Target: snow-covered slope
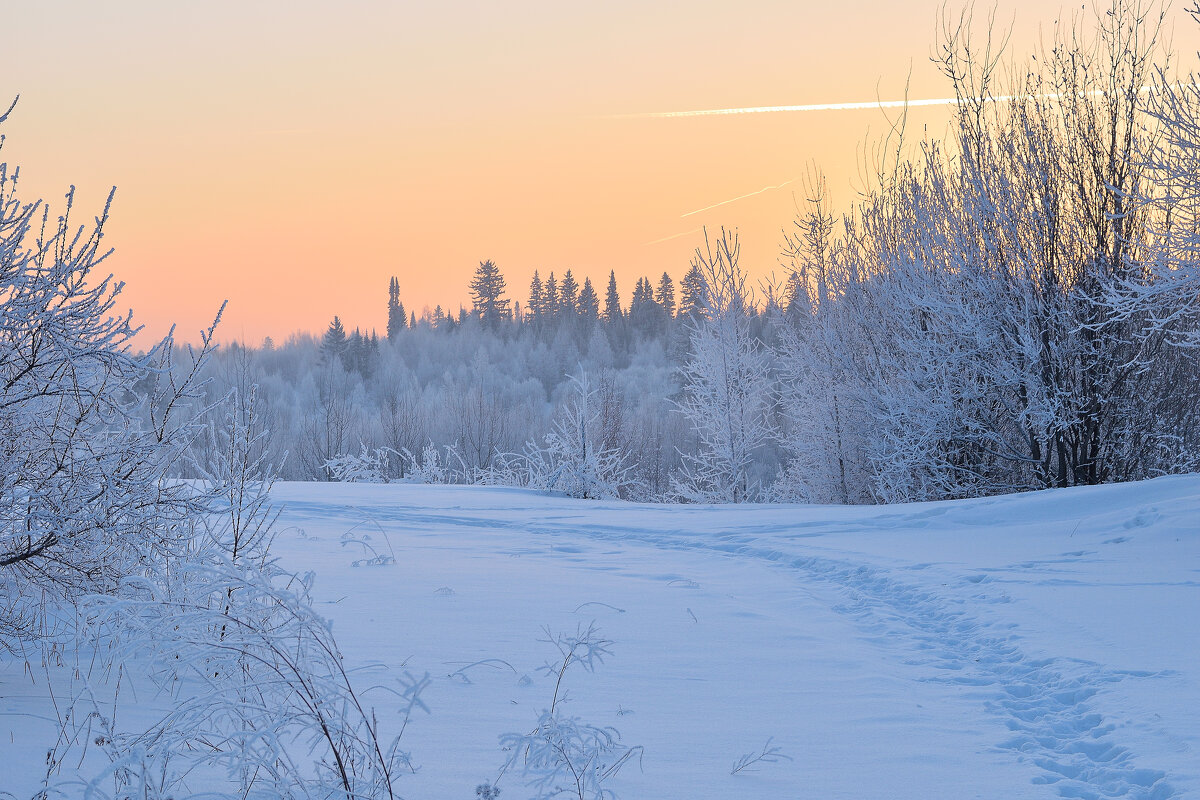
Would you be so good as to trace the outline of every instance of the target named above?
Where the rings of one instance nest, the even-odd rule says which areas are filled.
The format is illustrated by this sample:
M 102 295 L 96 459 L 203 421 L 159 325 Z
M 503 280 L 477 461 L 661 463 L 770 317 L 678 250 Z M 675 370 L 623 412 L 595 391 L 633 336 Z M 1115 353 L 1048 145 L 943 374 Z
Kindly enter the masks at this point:
M 607 785 L 624 798 L 1020 798 L 1077 797 L 1182 798 L 1200 795 L 1200 475 L 970 501 L 883 507 L 742 506 L 654 506 L 569 500 L 514 489 L 414 486 L 279 484 L 273 497 L 285 506 L 275 552 L 288 568 L 317 572 L 316 593 L 351 663 L 381 662 L 393 673 L 432 674 L 424 699 L 432 713 L 415 716 L 404 737 L 419 770 L 400 786 L 405 797 L 466 800 L 505 763 L 498 735 L 528 732 L 554 692 L 554 681 L 537 670 L 557 652 L 541 638 L 595 621 L 614 651 L 594 672 L 568 671 L 569 714 L 619 730 L 623 743 L 645 747 L 642 764 L 630 763 Z M 16 757 L 36 754 L 28 720 L 38 717 L 28 686 L 14 696 L 15 675 L 7 669 L 0 684 L 0 774 L 19 776 Z M 729 774 L 735 758 L 762 749 L 770 736 L 788 759 Z M 499 781 L 505 800 L 530 796 L 516 770 Z M 396 563 L 369 566 L 367 545 L 342 541 L 347 531 Z M 388 696 L 374 695 L 388 726 Z

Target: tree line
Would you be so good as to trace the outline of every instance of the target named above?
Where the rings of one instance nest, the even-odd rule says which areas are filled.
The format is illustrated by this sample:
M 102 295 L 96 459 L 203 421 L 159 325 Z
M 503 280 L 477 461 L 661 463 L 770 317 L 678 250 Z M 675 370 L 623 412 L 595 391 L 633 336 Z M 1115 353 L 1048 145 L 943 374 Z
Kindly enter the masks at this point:
M 1001 52 L 989 38 L 973 41 L 969 15 L 947 20 L 938 61 L 958 99 L 951 135 L 901 145 L 899 129 L 883 149 L 874 187 L 850 208 L 835 214 L 821 179 L 809 180 L 804 207 L 782 240 L 783 284 L 749 285 L 734 234 L 708 235 L 680 280 L 639 278 L 626 304 L 611 271 L 602 294 L 589 276 L 535 272 L 524 301 L 511 298 L 499 266 L 483 260 L 470 283 L 471 307 L 406 315 L 397 278 L 389 280 L 387 337 L 346 331 L 337 317 L 320 341 L 299 335 L 280 347 L 226 353 L 265 386 L 285 476 L 305 480 L 336 478 L 331 466 L 370 453 L 387 467 L 359 474 L 392 480 L 421 473 L 423 458 L 438 460 L 440 480 L 539 482 L 526 468 L 570 409 L 588 407 L 597 447 L 581 439 L 579 450 L 613 454 L 625 477 L 611 493 L 640 500 L 796 500 L 857 503 L 936 499 L 1143 478 L 1200 467 L 1197 364 L 1197 97 L 1194 83 L 1169 78 L 1159 40 L 1163 14 L 1115 0 L 1089 31 L 1065 25 L 1050 51 L 1001 84 Z M 571 399 L 583 381 L 596 397 Z

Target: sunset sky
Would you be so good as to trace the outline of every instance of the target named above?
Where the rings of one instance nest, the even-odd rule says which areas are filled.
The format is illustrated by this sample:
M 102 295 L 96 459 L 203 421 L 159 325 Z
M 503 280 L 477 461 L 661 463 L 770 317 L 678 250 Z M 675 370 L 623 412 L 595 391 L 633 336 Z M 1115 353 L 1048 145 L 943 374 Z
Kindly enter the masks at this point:
M 411 3 L 88 1 L 5 3 L 0 61 L 0 97 L 22 96 L 8 124 L 2 159 L 22 166 L 22 196 L 59 200 L 72 183 L 78 187 L 79 211 L 94 215 L 111 185 L 118 192 L 107 242 L 117 250 L 108 268 L 128 283 L 124 301 L 155 336 L 175 321 L 190 339 L 226 298 L 230 304 L 220 338 L 250 341 L 324 328 L 335 313 L 351 327 L 384 329 L 387 279 L 396 274 L 407 309 L 466 303 L 466 283 L 480 260 L 493 259 L 507 277 L 510 296 L 524 303 L 532 271 L 573 272 L 601 284 L 615 268 L 625 302 L 637 276 L 682 275 L 705 226 L 739 228 L 744 265 L 759 277 L 777 271 L 781 237 L 814 163 L 828 175 L 835 203 L 846 205 L 860 186 L 864 146 L 887 131 L 886 113 L 877 109 L 667 117 L 658 112 L 889 100 L 903 97 L 910 70 L 912 99 L 945 97 L 950 91 L 930 60 L 941 2 L 629 2 Z M 1030 0 L 998 0 L 997 18 L 1014 31 L 1010 52 L 1022 58 L 1050 37 L 1060 6 Z M 1194 65 L 1200 29 L 1178 8 L 1167 15 L 1184 66 Z M 944 132 L 949 110 L 931 106 L 910 113 L 910 131 Z

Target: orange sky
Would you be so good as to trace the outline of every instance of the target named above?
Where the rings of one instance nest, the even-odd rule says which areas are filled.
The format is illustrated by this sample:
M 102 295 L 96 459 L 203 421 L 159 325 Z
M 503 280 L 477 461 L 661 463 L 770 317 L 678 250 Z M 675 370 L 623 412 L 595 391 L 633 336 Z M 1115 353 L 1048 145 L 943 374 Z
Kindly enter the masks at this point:
M 683 274 L 702 225 L 739 227 L 744 265 L 760 276 L 776 270 L 781 228 L 790 224 L 797 182 L 687 217 L 688 212 L 804 176 L 814 162 L 828 174 L 836 203 L 851 201 L 865 138 L 881 135 L 887 123 L 880 109 L 665 119 L 621 116 L 663 111 L 899 99 L 911 67 L 910 98 L 946 97 L 948 88 L 929 61 L 941 2 L 656 2 L 652 0 L 439 3 L 107 0 L 42 0 L 5 6 L 0 17 L 6 37 L 0 52 L 0 96 L 22 95 L 5 133 L 3 159 L 22 166 L 23 196 L 60 198 L 71 183 L 79 187 L 80 211 L 94 213 L 111 185 L 118 189 L 108 241 L 117 251 L 109 268 L 128 283 L 125 301 L 156 336 L 174 322 L 191 339 L 224 299 L 231 301 L 220 338 L 249 340 L 323 328 L 336 313 L 351 326 L 384 328 L 387 278 L 397 274 L 406 308 L 465 303 L 467 281 L 481 259 L 494 259 L 507 277 L 511 296 L 524 303 L 533 268 L 603 281 L 615 268 L 625 301 L 638 275 Z M 998 0 L 998 18 L 1014 25 L 1012 53 L 1027 53 L 1050 34 L 1058 6 L 1031 0 Z M 1200 27 L 1174 10 L 1175 48 L 1194 63 Z M 910 129 L 945 130 L 945 109 L 913 111 Z

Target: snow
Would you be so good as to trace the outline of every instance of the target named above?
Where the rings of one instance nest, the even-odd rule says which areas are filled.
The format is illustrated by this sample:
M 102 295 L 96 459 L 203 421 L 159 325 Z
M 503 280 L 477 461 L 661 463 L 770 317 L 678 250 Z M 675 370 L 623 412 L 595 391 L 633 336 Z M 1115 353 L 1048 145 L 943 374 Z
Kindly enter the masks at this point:
M 529 732 L 553 695 L 554 681 L 538 669 L 557 654 L 545 636 L 596 623 L 614 651 L 594 672 L 567 671 L 568 714 L 619 730 L 623 743 L 645 747 L 641 768 L 633 761 L 606 785 L 623 798 L 1103 798 L 1200 797 L 1200 475 L 973 500 L 892 506 L 671 506 L 576 500 L 502 487 L 280 483 L 272 496 L 285 506 L 273 551 L 290 570 L 315 570 L 318 608 L 329 617 L 350 665 L 383 664 L 391 674 L 430 672 L 432 681 L 423 698 L 432 713 L 415 715 L 403 737 L 419 769 L 398 787 L 408 798 L 470 798 L 477 784 L 495 779 L 508 755 L 499 748 L 500 734 Z M 53 726 L 39 667 L 27 672 L 19 660 L 0 664 L 0 788 L 23 798 L 34 793 Z M 761 750 L 770 738 L 788 759 L 729 774 L 736 759 Z M 499 780 L 505 800 L 531 796 L 515 769 Z M 387 693 L 370 693 L 384 727 L 396 723 Z M 371 552 L 342 538 L 348 532 L 396 562 L 364 565 Z M 164 699 L 141 697 L 122 713 L 147 713 Z M 387 674 L 370 674 L 359 683 L 387 683 Z

